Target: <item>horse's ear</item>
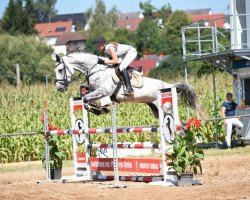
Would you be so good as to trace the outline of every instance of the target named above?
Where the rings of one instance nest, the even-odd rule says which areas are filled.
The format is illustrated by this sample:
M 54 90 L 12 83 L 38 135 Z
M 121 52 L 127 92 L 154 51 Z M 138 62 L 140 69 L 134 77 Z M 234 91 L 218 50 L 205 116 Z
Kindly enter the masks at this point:
M 60 62 L 61 60 L 60 56 L 56 55 L 58 54 L 52 53 L 51 58 L 52 56 L 52 59 L 56 62 Z

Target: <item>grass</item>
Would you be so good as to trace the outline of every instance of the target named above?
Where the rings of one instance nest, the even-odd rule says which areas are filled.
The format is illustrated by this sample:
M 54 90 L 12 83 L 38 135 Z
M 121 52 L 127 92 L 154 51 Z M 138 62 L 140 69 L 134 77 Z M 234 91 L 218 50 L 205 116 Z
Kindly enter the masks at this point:
M 205 158 L 207 157 L 228 156 L 240 155 L 241 156 L 250 156 L 250 145 L 244 147 L 240 147 L 229 149 L 206 149 L 204 150 Z

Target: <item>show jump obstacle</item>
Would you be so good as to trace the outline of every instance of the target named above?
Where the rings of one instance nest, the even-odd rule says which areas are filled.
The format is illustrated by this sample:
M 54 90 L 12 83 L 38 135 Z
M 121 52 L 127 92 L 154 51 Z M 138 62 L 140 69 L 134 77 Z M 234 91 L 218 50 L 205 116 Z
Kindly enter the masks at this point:
M 173 180 L 173 176 L 168 174 L 168 167 L 166 161 L 166 150 L 171 147 L 169 143 L 174 139 L 174 134 L 176 126 L 179 122 L 178 111 L 177 96 L 176 87 L 160 89 L 158 92 L 159 118 L 159 126 L 131 127 L 116 127 L 116 111 L 115 104 L 111 102 L 112 128 L 88 128 L 89 121 L 88 114 L 83 105 L 83 99 L 70 98 L 70 113 L 72 130 L 55 130 L 49 131 L 47 127 L 48 123 L 45 121 L 49 118 L 45 108 L 44 119 L 44 131 L 46 136 L 57 135 L 57 136 L 71 134 L 73 142 L 74 172 L 74 177 L 63 177 L 62 180 L 69 178 L 73 180 L 115 180 L 115 185 L 119 185 L 118 180 L 127 181 L 160 182 L 164 184 L 172 185 L 175 180 Z M 117 143 L 117 134 L 128 133 L 154 133 L 159 131 L 160 135 L 160 144 L 153 144 L 149 142 L 139 143 Z M 161 152 L 161 159 L 124 158 L 118 157 L 118 149 L 159 149 Z M 112 134 L 112 144 L 96 144 L 90 143 L 90 134 Z M 113 158 L 103 158 L 91 157 L 91 149 L 93 149 L 96 148 L 100 151 L 104 149 L 113 148 Z M 157 176 L 119 176 L 119 171 L 124 172 L 132 172 L 158 174 Z M 50 179 L 49 166 L 49 151 L 46 147 L 47 171 L 47 179 Z M 100 171 L 115 171 L 113 176 L 100 174 Z M 83 117 L 82 120 L 76 118 L 76 111 L 81 109 Z M 79 145 L 83 145 L 84 152 L 79 152 L 78 149 Z

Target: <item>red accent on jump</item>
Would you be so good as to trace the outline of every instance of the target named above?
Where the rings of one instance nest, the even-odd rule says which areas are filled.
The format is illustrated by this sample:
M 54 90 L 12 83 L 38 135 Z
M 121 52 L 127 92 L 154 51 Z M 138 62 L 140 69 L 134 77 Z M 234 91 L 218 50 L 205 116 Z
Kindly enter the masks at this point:
M 170 92 L 164 92 L 166 93 L 161 93 L 161 106 L 165 105 L 163 104 L 167 102 L 172 103 L 172 93 Z
M 117 131 L 117 133 L 123 133 L 123 128 L 118 128 Z
M 100 147 L 98 148 L 108 148 L 108 145 L 106 144 L 100 144 Z
M 90 134 L 97 133 L 97 129 L 95 128 L 91 128 L 89 129 L 88 130 L 89 135 Z
M 76 152 L 76 159 L 77 163 L 86 163 L 86 153 L 80 153 Z
M 161 159 L 149 159 L 131 158 L 118 158 L 118 167 L 119 171 L 130 172 L 152 173 L 155 173 L 160 174 L 161 172 Z M 89 158 L 91 170 L 96 171 L 113 171 L 113 158 Z
M 142 144 L 136 144 L 135 143 L 134 148 L 143 148 L 145 146 Z
M 64 130 L 57 130 L 57 135 L 65 135 Z
M 77 105 L 73 105 L 73 111 L 74 113 L 77 109 L 82 110 L 82 105 L 80 104 L 75 104 Z
M 73 130 L 73 134 L 79 134 L 80 132 L 80 130 Z
M 133 131 L 136 132 L 142 132 L 142 128 L 133 128 Z

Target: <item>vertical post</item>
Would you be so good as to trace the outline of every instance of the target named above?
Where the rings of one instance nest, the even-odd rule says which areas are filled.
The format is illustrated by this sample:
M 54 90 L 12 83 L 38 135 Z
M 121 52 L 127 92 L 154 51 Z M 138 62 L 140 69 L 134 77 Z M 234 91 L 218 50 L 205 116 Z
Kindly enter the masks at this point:
M 46 163 L 46 168 L 47 180 L 51 180 L 50 167 L 50 153 L 49 142 L 49 138 L 46 134 L 46 133 L 48 130 L 48 114 L 47 103 L 48 102 L 44 101 L 44 129 L 45 143 L 45 147 Z
M 179 120 L 180 122 L 178 112 L 178 99 L 177 94 L 176 87 L 172 87 L 171 89 L 172 97 L 172 110 L 174 121 L 174 132 L 177 124 L 178 126 L 179 124 Z
M 188 66 L 187 62 L 184 63 L 185 69 L 185 83 L 188 84 L 188 77 L 187 64 Z M 188 107 L 186 108 L 187 112 L 187 117 L 189 120 L 190 114 L 190 107 Z
M 77 158 L 76 154 L 77 150 L 77 142 L 75 138 L 74 134 L 72 134 L 72 140 L 73 150 L 72 148 L 73 152 L 74 166 L 74 173 L 76 177 L 77 175 Z M 73 131 L 75 127 L 76 116 L 75 118 L 74 109 L 74 104 L 73 106 L 74 100 L 72 96 L 70 99 L 70 110 L 71 126 L 71 127 Z
M 46 87 L 48 87 L 48 79 L 49 75 L 47 73 L 45 76 Z
M 118 158 L 117 141 L 117 135 L 116 118 L 116 107 L 114 102 L 112 102 L 112 107 L 111 105 L 112 113 L 112 138 L 113 154 L 113 159 L 114 175 L 115 185 L 118 185 L 119 181 L 118 166 Z
M 18 87 L 20 84 L 20 69 L 19 64 L 14 65 L 16 66 L 16 81 Z
M 213 53 L 215 53 L 216 52 L 215 47 L 215 33 L 216 35 L 215 31 L 215 27 L 213 27 L 211 28 L 212 34 L 212 43 Z
M 159 90 L 158 93 L 158 105 L 159 121 L 159 128 L 161 140 L 161 147 L 162 163 L 162 169 L 164 181 L 165 184 L 167 180 L 167 173 L 166 158 L 166 154 L 165 156 L 166 150 L 166 144 L 164 132 L 163 129 L 164 131 L 164 126 L 163 122 L 164 118 L 164 113 L 162 107 L 161 94 L 161 90 Z
M 215 34 L 215 51 L 217 54 L 219 50 L 218 47 L 218 33 L 216 20 L 214 24 Z
M 198 44 L 199 52 L 199 56 L 203 55 L 202 54 L 201 49 L 202 47 L 201 46 L 200 33 L 200 27 L 198 23 L 197 27 L 198 35 Z
M 90 159 L 89 161 L 90 155 L 90 148 L 89 150 L 88 146 L 90 142 L 90 135 L 88 134 L 86 134 L 85 139 L 86 158 L 86 170 L 87 172 L 86 176 L 90 179 L 94 178 L 93 177 L 93 172 L 91 171 L 90 164 Z M 89 115 L 88 111 L 84 108 L 84 97 L 82 97 L 82 110 L 83 114 L 84 130 L 90 129 L 89 128 Z
M 186 60 L 186 43 L 185 32 L 185 28 L 182 28 L 182 42 L 183 56 L 183 60 Z
M 217 109 L 216 94 L 216 87 L 215 72 L 215 68 L 214 65 L 212 69 L 213 79 L 213 83 L 214 99 L 214 116 L 216 120 L 217 117 Z M 218 149 L 218 122 L 219 121 L 215 120 L 215 124 L 216 136 L 216 146 Z

